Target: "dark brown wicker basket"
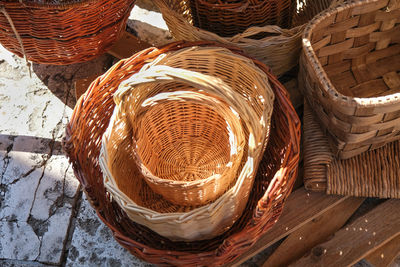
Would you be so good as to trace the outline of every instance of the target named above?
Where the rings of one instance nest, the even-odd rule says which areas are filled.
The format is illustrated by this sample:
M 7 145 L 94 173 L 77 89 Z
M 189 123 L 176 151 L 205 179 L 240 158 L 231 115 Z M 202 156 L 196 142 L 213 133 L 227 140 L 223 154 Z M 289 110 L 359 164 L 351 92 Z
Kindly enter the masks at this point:
M 193 22 L 195 26 L 215 33 L 224 37 L 233 36 L 244 31 L 248 28 L 252 26 L 277 25 L 283 28 L 288 28 L 291 24 L 291 20 L 294 2 L 290 0 L 249 0 L 232 2 L 217 0 L 190 0 L 190 6 L 192 10 Z
M 27 59 L 36 63 L 62 65 L 86 61 L 106 52 L 120 36 L 130 12 L 136 0 L 117 0 L 47 1 L 36 1 L 0 0 L 0 44 L 12 52 L 21 57 L 25 55 Z
M 91 85 L 86 93 L 79 99 L 67 128 L 64 146 L 72 164 L 75 172 L 98 215 L 113 232 L 118 242 L 136 256 L 149 262 L 161 265 L 196 266 L 221 265 L 232 261 L 250 248 L 276 221 L 280 215 L 285 201 L 291 190 L 297 175 L 297 168 L 299 159 L 300 139 L 300 121 L 288 98 L 287 92 L 266 66 L 254 59 L 255 64 L 267 74 L 275 94 L 274 110 L 271 120 L 271 130 L 267 148 L 259 167 L 247 205 L 243 214 L 236 222 L 230 230 L 215 238 L 208 240 L 192 242 L 174 242 L 159 235 L 145 227 L 131 221 L 105 190 L 98 160 L 101 144 L 101 138 L 108 125 L 111 114 L 114 108 L 113 95 L 121 82 L 140 70 L 143 65 L 165 52 L 193 46 L 221 46 L 215 43 L 209 42 L 186 43 L 178 42 L 159 48 L 149 48 L 117 63 L 105 74 L 96 79 Z M 242 53 L 232 48 L 233 53 Z

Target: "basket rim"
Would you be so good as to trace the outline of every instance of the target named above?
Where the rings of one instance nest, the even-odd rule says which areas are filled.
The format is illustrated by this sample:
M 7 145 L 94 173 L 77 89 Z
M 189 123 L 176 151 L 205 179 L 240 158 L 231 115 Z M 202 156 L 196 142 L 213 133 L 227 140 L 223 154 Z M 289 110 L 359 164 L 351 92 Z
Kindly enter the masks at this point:
M 86 5 L 88 5 L 94 2 L 105 1 L 110 1 L 108 0 L 82 0 L 78 1 L 70 0 L 64 2 L 58 3 L 48 3 L 44 2 L 40 3 L 36 1 L 28 0 L 16 0 L 12 2 L 1 0 L 0 1 L 0 6 L 6 6 L 4 7 L 11 6 L 19 6 L 36 8 L 51 9 L 56 9 L 63 10 L 71 8 L 80 7 Z M 64 0 L 59 0 L 62 1 Z
M 210 3 L 204 0 L 196 0 L 207 6 L 214 9 L 227 9 L 226 11 L 238 12 L 234 10 L 228 10 L 231 9 L 237 9 L 241 11 L 239 12 L 243 12 L 251 8 L 263 7 L 266 2 L 272 2 L 269 0 L 265 0 L 261 1 L 257 0 L 253 1 L 251 0 L 241 1 L 237 3 L 221 3 L 223 4 Z M 256 3 L 252 3 L 256 1 L 258 2 Z
M 306 59 L 309 62 L 314 73 L 319 78 L 323 91 L 328 93 L 331 100 L 335 102 L 340 106 L 341 105 L 357 109 L 358 108 L 381 107 L 390 106 L 394 104 L 400 103 L 400 92 L 384 96 L 366 98 L 346 96 L 337 91 L 331 81 L 320 62 L 311 44 L 311 35 L 315 27 L 322 21 L 347 9 L 365 5 L 363 4 L 377 3 L 383 0 L 357 0 L 350 3 L 344 3 L 337 6 L 329 8 L 316 16 L 309 22 L 305 28 L 302 39 L 303 49 Z M 380 9 L 388 5 L 384 4 Z M 302 62 L 302 64 L 306 64 L 308 62 Z

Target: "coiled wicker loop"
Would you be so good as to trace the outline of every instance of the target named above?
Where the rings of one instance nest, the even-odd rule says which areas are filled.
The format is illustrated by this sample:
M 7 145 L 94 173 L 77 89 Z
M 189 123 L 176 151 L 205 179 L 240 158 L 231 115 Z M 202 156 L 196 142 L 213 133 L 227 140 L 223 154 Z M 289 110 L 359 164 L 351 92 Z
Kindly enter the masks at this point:
M 121 90 L 117 92 L 115 99 L 119 106 L 127 91 L 138 93 L 125 103 L 133 103 L 137 100 L 136 105 L 142 105 L 142 99 L 148 95 L 139 96 L 141 91 L 164 90 L 165 82 L 175 80 L 192 86 L 201 92 L 217 96 L 240 115 L 246 130 L 246 142 L 245 153 L 240 163 L 241 167 L 235 176 L 234 181 L 222 196 L 215 201 L 206 205 L 185 207 L 168 205 L 165 201 L 154 196 L 145 199 L 126 189 L 139 190 L 140 186 L 140 178 L 131 174 L 129 179 L 124 179 L 124 184 L 113 177 L 123 177 L 123 169 L 130 173 L 138 173 L 129 162 L 131 152 L 124 154 L 122 147 L 124 142 L 123 133 L 118 133 L 127 128 L 118 120 L 113 120 L 115 132 L 111 132 L 109 140 L 115 140 L 115 144 L 109 141 L 108 154 L 101 154 L 100 159 L 102 168 L 105 174 L 106 187 L 110 189 L 115 199 L 133 220 L 147 226 L 158 233 L 175 240 L 190 240 L 211 238 L 225 231 L 230 227 L 243 211 L 250 190 L 254 180 L 254 175 L 265 147 L 269 131 L 269 123 L 272 110 L 273 93 L 269 86 L 268 80 L 265 74 L 258 69 L 251 60 L 238 55 L 232 54 L 229 50 L 216 47 L 205 48 L 201 47 L 192 47 L 172 53 L 167 53 L 156 58 L 135 75 L 129 78 L 128 86 L 121 85 Z M 127 112 L 137 108 L 127 105 L 120 112 L 124 117 Z M 183 68 L 196 69 L 210 75 L 180 69 Z M 166 88 L 170 90 L 181 85 L 175 83 Z M 143 187 L 139 191 L 150 195 L 147 188 Z M 134 83 L 139 84 L 143 89 L 131 88 Z M 135 145 L 127 145 L 125 150 L 133 150 Z M 178 67 L 178 69 L 162 66 L 163 64 Z M 131 128 L 136 128 L 135 123 L 130 120 Z M 158 199 L 159 206 L 154 207 L 155 199 Z M 126 163 L 123 168 L 116 162 Z M 151 79 L 158 83 L 148 83 Z M 203 200 L 201 194 L 198 201 Z M 114 186 L 119 181 L 119 187 Z M 104 136 L 108 137 L 108 130 Z M 223 205 L 227 210 L 221 209 Z M 249 79 L 250 83 L 245 80 Z
M 246 206 L 242 215 L 228 231 L 221 235 L 209 240 L 190 242 L 174 242 L 157 234 L 146 227 L 131 221 L 127 215 L 106 192 L 103 182 L 102 173 L 99 167 L 98 157 L 100 150 L 101 139 L 107 127 L 114 108 L 113 95 L 121 82 L 140 70 L 147 61 L 153 59 L 163 53 L 175 51 L 186 47 L 199 46 L 222 46 L 211 42 L 203 42 L 191 43 L 177 42 L 158 49 L 152 48 L 144 50 L 129 58 L 122 60 L 111 68 L 106 74 L 96 79 L 91 85 L 86 93 L 79 99 L 67 128 L 64 143 L 64 147 L 73 165 L 73 168 L 85 191 L 91 204 L 95 208 L 100 219 L 112 230 L 117 241 L 137 257 L 158 265 L 196 266 L 200 265 L 215 266 L 226 264 L 231 262 L 249 249 L 275 222 L 279 217 L 286 199 L 296 178 L 300 147 L 300 122 L 293 107 L 290 103 L 287 92 L 266 66 L 255 60 L 253 61 L 261 70 L 267 74 L 275 95 L 274 110 L 271 121 L 271 130 L 268 143 Z M 231 51 L 237 54 L 241 53 L 237 48 L 229 47 Z
M 53 1 L 27 0 L 21 1 L 11 0 L 0 0 L 0 4 L 8 14 L 9 18 L 0 12 L 0 44 L 20 57 L 26 55 L 27 59 L 36 63 L 62 65 L 75 63 L 89 60 L 107 51 L 119 37 L 123 29 L 136 0 L 69 0 Z M 21 40 L 17 40 L 19 35 Z

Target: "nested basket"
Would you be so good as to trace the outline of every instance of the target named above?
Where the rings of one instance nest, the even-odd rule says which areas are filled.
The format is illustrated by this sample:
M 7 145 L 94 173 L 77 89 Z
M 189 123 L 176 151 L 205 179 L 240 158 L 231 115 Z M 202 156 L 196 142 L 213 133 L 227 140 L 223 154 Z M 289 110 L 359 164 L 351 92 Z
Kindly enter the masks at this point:
M 273 96 L 267 77 L 250 59 L 234 54 L 227 49 L 218 47 L 190 47 L 174 52 L 166 53 L 156 58 L 139 72 L 128 79 L 120 87 L 115 96 L 118 108 L 112 119 L 112 124 L 105 135 L 105 143 L 106 153 L 100 154 L 100 162 L 105 175 L 104 184 L 132 220 L 146 226 L 160 234 L 174 240 L 194 240 L 211 238 L 224 232 L 240 217 L 246 204 L 254 179 L 258 164 L 265 148 L 272 110 Z M 209 96 L 207 97 L 195 96 L 200 103 L 205 103 L 212 96 L 227 104 L 211 102 L 223 117 L 232 112 L 240 116 L 243 126 L 238 122 L 236 132 L 243 129 L 246 138 L 243 157 L 228 168 L 234 171 L 224 178 L 229 180 L 217 193 L 212 183 L 202 190 L 193 188 L 200 193 L 191 196 L 195 203 L 188 203 L 177 195 L 172 196 L 162 192 L 163 197 L 181 205 L 172 205 L 162 198 L 155 196 L 149 189 L 141 185 L 136 165 L 129 160 L 136 157 L 128 153 L 138 147 L 138 142 L 125 145 L 128 152 L 122 152 L 124 139 L 135 139 L 135 137 L 121 138 L 120 131 L 135 132 L 137 120 L 126 118 L 130 125 L 121 123 L 121 118 L 126 117 L 127 112 L 136 110 L 135 106 L 142 107 L 148 105 L 156 106 L 149 96 L 159 99 L 161 94 L 174 93 L 188 98 L 188 93 L 181 93 L 190 89 Z M 165 139 L 152 142 L 163 142 L 164 152 L 172 151 L 186 157 L 189 161 L 201 159 L 205 154 L 209 159 L 206 163 L 218 157 L 208 150 L 198 151 L 199 155 L 186 155 L 186 151 L 180 150 L 178 144 L 173 145 Z M 185 163 L 184 167 L 195 168 L 204 167 Z M 121 172 L 132 173 L 125 180 L 117 179 L 125 176 Z M 186 131 L 179 138 L 183 140 L 190 137 Z M 121 95 L 124 95 L 125 108 L 121 109 Z M 173 130 L 174 125 L 169 125 L 173 128 L 159 129 L 162 132 Z M 214 202 L 200 206 L 193 206 L 207 203 L 211 200 L 209 196 L 213 197 Z M 208 147 L 214 147 L 209 143 L 221 141 L 209 139 Z M 166 112 L 180 114 L 173 109 Z M 173 170 L 178 170 L 180 166 L 173 166 Z M 195 139 L 191 144 L 193 148 L 196 144 Z M 157 185 L 151 184 L 152 189 Z M 117 163 L 124 163 L 123 167 Z M 162 187 L 156 191 L 161 192 Z M 149 184 L 149 178 L 145 181 Z M 146 103 L 141 102 L 144 98 Z
M 343 159 L 352 157 L 366 151 L 380 147 L 389 142 L 400 139 L 400 5 L 398 1 L 388 0 L 363 0 L 341 5 L 321 14 L 311 21 L 305 30 L 303 42 L 303 53 L 301 59 L 300 84 L 311 106 L 322 124 L 323 128 L 329 132 L 330 142 L 336 155 Z
M 117 106 L 112 120 L 103 140 L 104 158 L 108 163 L 104 164 L 114 175 L 113 181 L 123 192 L 136 184 L 128 185 L 133 178 L 126 175 L 119 177 L 115 175 L 119 170 L 131 168 L 132 164 L 124 159 L 117 148 L 122 148 L 115 143 L 123 143 L 126 138 L 130 143 L 129 159 L 134 158 L 143 178 L 153 191 L 161 195 L 167 200 L 178 205 L 193 206 L 202 205 L 215 200 L 224 193 L 235 179 L 242 157 L 246 140 L 238 113 L 233 107 L 224 103 L 224 93 L 216 97 L 200 92 L 191 91 L 193 87 L 181 83 L 187 76 L 194 80 L 198 74 L 179 69 L 160 67 L 154 67 L 149 70 L 135 75 L 123 82 L 114 97 Z M 115 134 L 116 130 L 127 134 Z M 178 80 L 172 82 L 166 78 Z M 109 138 L 114 135 L 117 140 Z
M 237 46 L 249 55 L 254 57 L 271 67 L 274 74 L 280 76 L 297 65 L 301 49 L 301 38 L 305 24 L 317 14 L 328 7 L 343 0 L 300 0 L 296 8 L 291 9 L 292 13 L 289 17 L 292 24 L 281 28 L 276 25 L 269 25 L 266 23 L 260 26 L 254 26 L 248 27 L 241 32 L 231 37 L 223 37 L 210 31 L 195 26 L 196 16 L 195 12 L 190 7 L 189 1 L 183 0 L 154 0 L 154 2 L 159 8 L 173 37 L 177 40 L 198 41 L 202 40 L 207 41 L 214 41 L 231 46 Z
M 271 128 L 268 144 L 249 195 L 249 199 L 242 215 L 228 231 L 212 239 L 193 242 L 175 242 L 161 236 L 141 225 L 133 222 L 121 208 L 110 196 L 105 189 L 98 159 L 100 153 L 101 139 L 109 123 L 110 118 L 115 106 L 112 98 L 120 82 L 140 70 L 147 61 L 153 59 L 163 53 L 177 50 L 195 45 L 200 46 L 217 46 L 217 44 L 208 42 L 187 43 L 177 42 L 163 47 L 159 49 L 151 48 L 138 53 L 130 58 L 122 60 L 112 68 L 104 75 L 96 79 L 78 102 L 66 130 L 66 136 L 64 142 L 64 147 L 72 163 L 76 176 L 80 181 L 92 205 L 96 210 L 98 215 L 108 227 L 112 230 L 117 241 L 137 257 L 155 264 L 186 266 L 205 265 L 220 265 L 231 262 L 250 248 L 276 221 L 281 213 L 285 201 L 290 192 L 296 177 L 300 146 L 300 123 L 295 111 L 288 98 L 287 92 L 266 66 L 255 60 L 255 64 L 267 74 L 275 95 L 274 110 L 271 119 Z M 233 53 L 240 53 L 236 48 L 230 48 Z
M 86 61 L 106 52 L 115 42 L 125 28 L 125 24 L 134 5 L 135 0 L 35 0 L 0 0 L 0 44 L 20 57 L 24 56 L 29 60 L 37 63 L 61 65 Z
M 277 25 L 281 27 L 286 28 L 291 25 L 291 17 L 294 6 L 293 0 L 241 0 L 237 1 L 221 0 L 189 0 L 191 13 L 192 11 L 193 21 L 195 26 L 205 30 L 210 31 L 224 37 L 233 36 L 244 31 L 248 28 L 252 26 Z

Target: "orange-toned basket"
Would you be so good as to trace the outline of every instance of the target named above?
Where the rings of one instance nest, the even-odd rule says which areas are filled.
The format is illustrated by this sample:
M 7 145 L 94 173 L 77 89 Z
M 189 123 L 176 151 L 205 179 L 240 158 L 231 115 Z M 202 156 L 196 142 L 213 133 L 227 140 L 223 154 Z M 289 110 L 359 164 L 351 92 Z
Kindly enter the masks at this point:
M 61 65 L 86 61 L 106 52 L 120 36 L 130 12 L 136 0 L 83 0 L 79 1 L 69 0 L 42 0 L 0 0 L 0 44 L 20 57 L 24 56 L 29 60 L 37 63 Z
M 275 94 L 274 110 L 271 120 L 271 130 L 268 144 L 262 160 L 244 213 L 236 222 L 230 230 L 219 236 L 209 240 L 190 242 L 174 242 L 159 235 L 144 227 L 129 220 L 127 216 L 105 191 L 98 160 L 102 136 L 108 125 L 114 107 L 113 94 L 117 89 L 119 83 L 138 71 L 146 62 L 167 51 L 173 51 L 194 45 L 201 46 L 219 46 L 211 42 L 203 42 L 191 43 L 178 42 L 159 48 L 150 48 L 140 52 L 128 59 L 122 60 L 111 68 L 106 74 L 96 79 L 91 85 L 86 93 L 79 99 L 70 122 L 67 127 L 64 147 L 72 163 L 76 175 L 81 182 L 91 203 L 104 223 L 112 230 L 117 241 L 137 257 L 155 264 L 166 265 L 194 266 L 199 265 L 220 265 L 231 262 L 250 248 L 276 221 L 280 215 L 285 201 L 291 190 L 297 174 L 297 167 L 299 159 L 300 139 L 300 121 L 288 98 L 287 92 L 266 66 L 254 59 L 255 64 L 267 74 Z M 241 54 L 234 48 L 230 48 L 233 52 Z
M 129 169 L 133 158 L 140 171 L 141 176 L 153 191 L 161 195 L 167 200 L 177 205 L 194 206 L 203 205 L 215 200 L 224 193 L 235 179 L 241 162 L 246 140 L 238 113 L 220 98 L 199 92 L 190 91 L 191 86 L 171 82 L 173 72 L 162 65 L 155 78 L 154 68 L 140 73 L 124 81 L 124 86 L 120 86 L 114 97 L 117 106 L 113 116 L 114 120 L 110 125 L 103 139 L 103 148 L 108 157 L 109 164 L 116 169 Z M 131 149 L 129 159 L 124 161 L 121 155 L 111 155 L 111 151 L 121 154 L 121 144 L 117 149 L 107 148 L 119 142 L 126 142 L 125 139 L 129 140 Z M 121 190 L 127 192 L 129 187 L 127 181 L 135 180 L 132 176 L 124 175 L 115 178 L 118 185 L 124 183 L 124 187 L 118 186 Z M 176 75 L 182 75 L 179 80 L 190 75 L 188 71 L 178 68 Z M 162 87 L 164 91 L 152 95 Z M 168 76 L 163 76 L 162 72 L 168 72 Z M 149 83 L 152 78 L 157 82 Z M 131 186 L 137 186 L 136 182 Z
M 294 1 L 290 0 L 247 0 L 235 1 L 213 0 L 191 0 L 189 1 L 193 16 L 193 21 L 195 26 L 212 32 L 224 37 L 233 36 L 244 31 L 248 28 L 252 26 L 277 25 L 283 28 L 288 28 L 291 24 L 291 19 L 294 8 Z

